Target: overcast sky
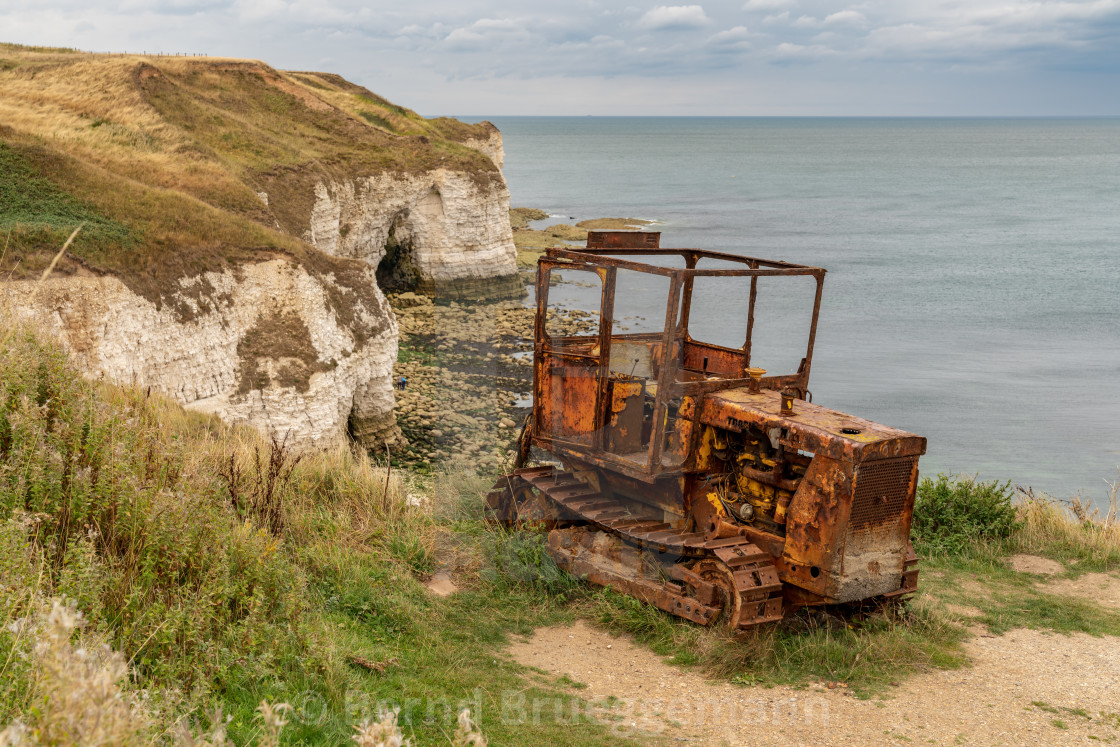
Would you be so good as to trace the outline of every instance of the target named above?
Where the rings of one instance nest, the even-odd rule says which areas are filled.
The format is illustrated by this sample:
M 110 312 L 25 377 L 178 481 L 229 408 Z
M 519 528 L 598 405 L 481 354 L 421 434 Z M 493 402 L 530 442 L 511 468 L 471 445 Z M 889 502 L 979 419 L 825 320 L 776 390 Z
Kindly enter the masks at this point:
M 1120 0 L 873 0 L 847 3 L 824 0 L 741 0 L 672 5 L 615 0 L 573 0 L 568 2 L 317 0 L 0 0 L 0 41 L 77 47 L 86 50 L 185 52 L 259 58 L 278 68 L 332 71 L 426 115 L 598 114 L 686 115 L 1120 115 Z

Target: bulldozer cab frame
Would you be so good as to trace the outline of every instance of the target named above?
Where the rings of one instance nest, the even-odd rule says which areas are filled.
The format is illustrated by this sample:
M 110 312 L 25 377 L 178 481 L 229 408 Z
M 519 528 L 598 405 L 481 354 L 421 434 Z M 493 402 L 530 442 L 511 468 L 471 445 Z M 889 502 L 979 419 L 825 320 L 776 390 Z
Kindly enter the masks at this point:
M 789 391 L 801 399 L 806 398 L 825 272 L 822 268 L 705 250 L 660 248 L 658 232 L 590 232 L 587 248 L 550 248 L 539 261 L 536 288 L 533 442 L 557 455 L 570 455 L 588 463 L 618 471 L 646 482 L 681 474 L 692 463 L 698 431 L 674 427 L 682 400 L 753 385 L 764 389 Z M 805 352 L 795 372 L 763 374 L 752 368 L 752 349 L 760 278 L 812 277 L 816 284 Z M 747 298 L 744 340 L 738 348 L 693 339 L 689 324 L 697 278 L 739 278 Z M 660 278 L 668 293 L 660 332 L 629 333 L 613 328 L 619 273 L 639 273 Z M 593 279 L 600 291 L 595 332 L 573 335 L 558 322 L 558 305 L 550 302 L 550 291 L 559 273 Z M 684 268 L 656 264 L 656 260 L 683 262 Z

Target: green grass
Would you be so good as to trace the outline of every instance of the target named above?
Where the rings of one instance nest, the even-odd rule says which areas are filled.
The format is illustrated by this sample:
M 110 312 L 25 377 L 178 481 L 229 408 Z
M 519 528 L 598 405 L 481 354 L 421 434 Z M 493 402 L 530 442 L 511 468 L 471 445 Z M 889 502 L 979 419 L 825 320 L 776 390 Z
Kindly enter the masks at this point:
M 751 632 L 738 640 L 719 630 L 699 628 L 613 591 L 603 590 L 597 594 L 592 608 L 595 621 L 613 631 L 630 634 L 672 663 L 684 666 L 694 665 L 709 675 L 748 686 L 805 685 L 814 682 L 833 681 L 846 683 L 861 698 L 880 693 L 910 674 L 935 668 L 957 668 L 968 664 L 960 644 L 969 636 L 963 627 L 949 621 L 928 605 L 914 604 L 907 608 L 888 608 L 857 618 L 802 613 L 777 624 Z
M 95 237 L 102 240 L 114 241 L 126 247 L 132 239 L 127 227 L 102 215 L 64 192 L 33 169 L 30 163 L 14 148 L 0 140 L 0 230 L 8 231 L 22 224 L 39 225 L 65 235 L 81 224 L 86 224 L 83 233 L 87 239 Z
M 0 235 L 4 235 L 4 247 L 11 256 L 0 259 L 0 263 L 18 271 L 15 264 L 23 247 L 31 245 L 44 247 L 42 259 L 25 268 L 30 272 L 38 271 L 46 261 L 50 248 L 61 246 L 72 231 L 80 225 L 83 229 L 70 249 L 77 254 L 98 253 L 108 249 L 128 253 L 136 242 L 137 234 L 126 225 L 107 217 L 86 203 L 80 202 L 37 171 L 20 150 L 0 140 Z
M 392 123 L 383 117 L 377 114 L 363 110 L 358 113 L 366 121 L 375 126 L 393 133 L 394 128 Z
M 5 333 L 0 354 L 0 564 L 5 580 L 0 589 L 0 723 L 35 718 L 39 676 L 31 665 L 30 642 L 10 627 L 43 598 L 66 596 L 76 601 L 91 624 L 81 636 L 99 635 L 133 664 L 134 688 L 147 688 L 160 708 L 157 728 L 181 716 L 204 726 L 206 713 L 219 706 L 231 719 L 228 733 L 238 743 L 254 740 L 260 728 L 256 708 L 262 700 L 294 706 L 284 743 L 337 744 L 346 743 L 360 717 L 374 715 L 377 704 L 401 704 L 404 730 L 423 744 L 445 743 L 462 702 L 494 744 L 615 744 L 605 727 L 587 723 L 576 730 L 555 717 L 554 701 L 572 702 L 574 684 L 539 681 L 500 653 L 510 636 L 570 618 L 562 590 L 581 587 L 573 578 L 527 572 L 548 562 L 537 539 L 495 535 L 490 549 L 501 561 L 498 572 L 464 580 L 465 589 L 446 600 L 431 596 L 417 578 L 432 570 L 434 519 L 405 505 L 405 490 L 395 481 L 384 494 L 384 473 L 346 451 L 283 458 L 275 475 L 268 470 L 270 446 L 253 434 L 183 410 L 158 396 L 88 382 L 74 372 L 63 352 L 28 333 Z M 512 697 L 545 703 L 537 722 L 502 719 Z M 471 528 L 454 534 L 481 540 L 491 535 L 470 517 L 449 518 L 439 521 Z M 271 503 L 237 493 L 269 481 L 276 478 Z M 434 479 L 458 485 L 462 501 L 479 486 L 442 475 Z M 248 479 L 228 479 L 230 460 Z
M 1014 571 L 1006 562 L 1006 549 L 978 548 L 970 555 L 922 557 L 920 585 L 928 594 L 942 602 L 974 608 L 979 612 L 972 621 L 984 625 L 992 634 L 1000 634 L 1015 628 L 1030 628 L 1065 633 L 1082 632 L 1094 635 L 1120 635 L 1120 615 L 1091 601 L 1052 594 L 1044 589 L 1045 580 L 1033 575 Z

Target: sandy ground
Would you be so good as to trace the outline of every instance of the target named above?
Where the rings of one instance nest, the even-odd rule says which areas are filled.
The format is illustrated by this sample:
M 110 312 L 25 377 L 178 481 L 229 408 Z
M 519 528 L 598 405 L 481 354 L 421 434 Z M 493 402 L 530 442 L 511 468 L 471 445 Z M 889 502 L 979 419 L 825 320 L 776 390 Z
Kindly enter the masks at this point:
M 646 648 L 578 622 L 572 626 L 538 629 L 531 638 L 510 646 L 509 655 L 522 664 L 587 686 L 573 687 L 570 702 L 538 704 L 545 712 L 581 716 L 570 703 L 578 697 L 590 702 L 615 702 L 606 717 L 616 734 L 653 742 L 716 745 L 851 745 L 905 743 L 1013 745 L 1028 744 L 1085 744 L 1093 737 L 1106 742 L 1120 740 L 1120 641 L 1115 637 L 1065 636 L 1018 629 L 1000 637 L 979 634 L 966 645 L 974 666 L 957 671 L 935 671 L 910 678 L 880 698 L 860 701 L 843 688 L 814 685 L 807 689 L 747 687 L 709 680 L 696 673 L 671 666 Z M 532 702 L 519 705 L 531 714 Z
M 1017 572 L 1045 575 L 1053 575 L 1064 572 L 1065 568 L 1061 563 L 1047 558 L 1026 554 L 1016 554 L 1009 558 L 1010 565 Z
M 1057 579 L 1046 584 L 1041 588 L 1052 593 L 1083 598 L 1109 608 L 1120 609 L 1120 578 L 1102 573 L 1087 573 L 1075 579 Z

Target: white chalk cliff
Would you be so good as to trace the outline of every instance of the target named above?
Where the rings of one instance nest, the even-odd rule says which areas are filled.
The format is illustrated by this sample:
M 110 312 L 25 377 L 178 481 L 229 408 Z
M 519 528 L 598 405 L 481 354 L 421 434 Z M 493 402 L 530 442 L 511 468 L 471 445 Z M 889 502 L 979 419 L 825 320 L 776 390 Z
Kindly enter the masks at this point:
M 474 295 L 489 286 L 505 287 L 505 294 L 518 291 L 516 256 L 508 215 L 510 198 L 503 179 L 479 180 L 475 175 L 442 169 L 420 174 L 387 173 L 317 184 L 309 228 L 302 238 L 328 254 L 363 259 L 377 267 L 390 251 L 400 254 L 387 260 L 394 266 L 387 272 L 408 275 L 397 279 L 404 285 L 414 282 L 420 290 L 449 295 Z
M 390 377 L 397 352 L 397 323 L 382 294 L 358 296 L 331 277 L 316 277 L 301 266 L 280 259 L 241 266 L 236 274 L 228 271 L 181 279 L 179 291 L 163 307 L 137 294 L 115 277 L 50 278 L 37 289 L 34 281 L 5 283 L 0 293 L 19 314 L 56 333 L 87 374 L 163 392 L 191 409 L 216 414 L 227 422 L 248 424 L 291 445 L 325 447 L 344 439 L 348 426 L 359 441 L 373 448 L 400 437 L 392 412 L 394 400 Z M 207 303 L 200 305 L 195 290 L 207 283 Z M 365 272 L 372 284 L 373 271 Z

